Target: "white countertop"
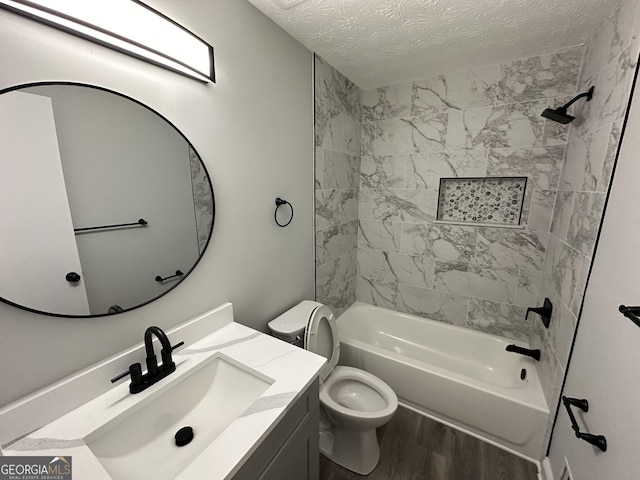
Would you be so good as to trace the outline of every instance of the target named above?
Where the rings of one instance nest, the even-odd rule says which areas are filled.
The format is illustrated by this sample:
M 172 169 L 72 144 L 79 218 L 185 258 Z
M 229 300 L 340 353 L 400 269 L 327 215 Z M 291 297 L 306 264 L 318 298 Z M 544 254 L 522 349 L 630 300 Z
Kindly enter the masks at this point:
M 161 389 L 166 389 L 180 380 L 180 372 L 191 368 L 218 353 L 237 361 L 274 380 L 262 395 L 205 448 L 176 478 L 183 479 L 227 479 L 232 477 L 252 454 L 308 386 L 313 382 L 326 359 L 236 323 L 230 323 L 198 341 L 173 353 L 177 368 L 175 372 L 139 394 L 131 395 L 126 381 L 114 387 L 105 393 L 3 449 L 3 455 L 41 456 L 72 456 L 74 480 L 98 480 L 111 478 L 85 443 L 85 439 L 100 425 Z

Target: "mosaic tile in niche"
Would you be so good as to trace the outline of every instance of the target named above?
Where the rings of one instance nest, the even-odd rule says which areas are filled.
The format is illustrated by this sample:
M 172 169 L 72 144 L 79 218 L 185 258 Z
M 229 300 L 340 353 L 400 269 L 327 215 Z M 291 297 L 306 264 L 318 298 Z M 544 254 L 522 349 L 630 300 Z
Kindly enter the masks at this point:
M 474 223 L 487 223 L 511 225 L 519 225 L 527 179 L 526 177 L 483 177 L 479 178 L 440 178 L 437 219 L 447 221 Z

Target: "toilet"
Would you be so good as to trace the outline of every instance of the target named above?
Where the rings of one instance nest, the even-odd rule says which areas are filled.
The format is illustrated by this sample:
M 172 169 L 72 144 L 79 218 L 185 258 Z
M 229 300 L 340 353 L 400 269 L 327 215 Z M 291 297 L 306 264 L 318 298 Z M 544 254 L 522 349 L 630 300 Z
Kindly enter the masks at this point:
M 312 352 L 327 357 L 327 362 L 319 372 L 320 388 L 319 398 L 321 407 L 320 450 L 322 454 L 341 466 L 362 475 L 367 475 L 372 472 L 378 463 L 380 450 L 375 430 L 390 420 L 397 408 L 398 400 L 394 391 L 380 379 L 365 371 L 351 367 L 337 366 L 340 352 L 340 343 L 337 325 L 333 314 L 330 308 L 320 303 L 312 301 L 304 301 L 268 323 L 273 335 L 282 340 L 299 345 Z

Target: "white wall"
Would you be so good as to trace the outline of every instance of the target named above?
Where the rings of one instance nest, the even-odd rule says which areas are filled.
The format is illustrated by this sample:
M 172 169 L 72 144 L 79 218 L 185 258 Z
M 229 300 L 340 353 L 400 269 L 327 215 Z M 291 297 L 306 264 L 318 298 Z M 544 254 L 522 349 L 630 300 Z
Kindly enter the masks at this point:
M 210 245 L 195 271 L 171 293 L 149 305 L 114 317 L 91 319 L 69 319 L 40 316 L 0 303 L 0 406 L 141 341 L 144 329 L 153 323 L 165 329 L 225 301 L 233 301 L 236 320 L 259 329 L 266 329 L 266 322 L 303 298 L 313 298 L 313 162 L 312 55 L 244 0 L 156 0 L 149 3 L 207 40 L 215 47 L 217 84 L 205 85 L 0 10 L 0 89 L 22 83 L 51 80 L 85 82 L 121 92 L 145 103 L 169 119 L 190 140 L 203 159 L 212 178 L 216 205 L 215 225 Z M 273 223 L 274 200 L 278 195 L 294 204 L 296 215 L 291 225 L 283 230 Z

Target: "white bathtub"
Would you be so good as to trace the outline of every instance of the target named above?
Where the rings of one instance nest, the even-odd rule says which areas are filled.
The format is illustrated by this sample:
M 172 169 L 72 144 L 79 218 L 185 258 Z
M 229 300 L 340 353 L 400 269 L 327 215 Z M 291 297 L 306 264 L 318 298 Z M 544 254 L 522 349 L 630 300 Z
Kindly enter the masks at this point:
M 357 367 L 370 372 L 382 379 L 394 389 L 401 403 L 425 415 L 476 436 L 527 459 L 537 462 L 543 458 L 543 444 L 549 413 L 532 358 L 504 351 L 507 345 L 515 342 L 496 336 L 356 302 L 338 318 L 341 346 L 340 364 Z M 526 368 L 526 379 L 521 379 L 521 370 Z

